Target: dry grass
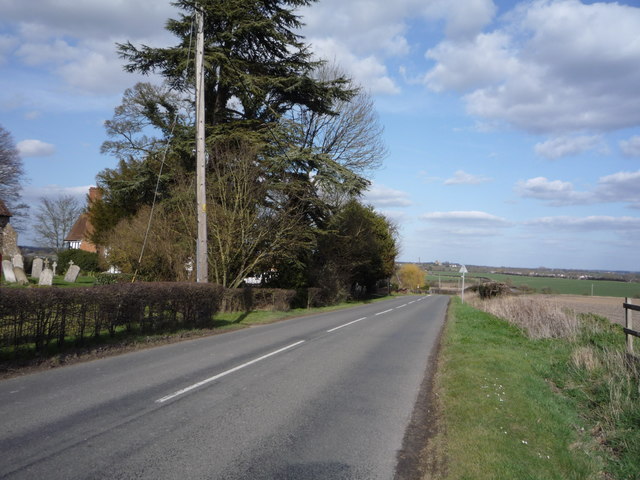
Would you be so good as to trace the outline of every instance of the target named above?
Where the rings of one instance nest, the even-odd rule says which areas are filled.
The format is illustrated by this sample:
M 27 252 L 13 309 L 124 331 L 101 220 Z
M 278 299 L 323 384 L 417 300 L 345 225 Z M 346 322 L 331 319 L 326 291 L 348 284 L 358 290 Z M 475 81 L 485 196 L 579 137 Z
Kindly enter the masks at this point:
M 504 319 L 526 331 L 529 337 L 534 339 L 545 338 L 573 338 L 579 332 L 579 323 L 576 313 L 556 303 L 538 297 L 518 296 L 502 296 L 483 301 L 478 297 L 473 297 L 468 300 L 474 307 L 498 317 Z

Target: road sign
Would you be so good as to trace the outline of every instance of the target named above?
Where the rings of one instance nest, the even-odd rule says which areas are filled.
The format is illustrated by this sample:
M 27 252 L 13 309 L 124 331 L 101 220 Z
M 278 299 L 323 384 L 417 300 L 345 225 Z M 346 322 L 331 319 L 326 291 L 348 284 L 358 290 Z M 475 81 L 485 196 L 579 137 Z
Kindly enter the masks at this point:
M 465 265 L 462 265 L 462 266 L 459 271 L 459 273 L 462 273 L 463 275 L 467 273 L 468 273 L 468 271 Z

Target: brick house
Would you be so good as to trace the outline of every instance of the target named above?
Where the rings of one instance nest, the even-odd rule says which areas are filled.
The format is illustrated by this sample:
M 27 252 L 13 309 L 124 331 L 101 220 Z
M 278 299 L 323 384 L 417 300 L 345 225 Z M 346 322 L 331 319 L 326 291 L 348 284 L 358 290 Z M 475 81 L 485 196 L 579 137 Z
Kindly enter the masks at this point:
M 98 248 L 89 240 L 90 236 L 93 232 L 93 227 L 90 222 L 88 213 L 85 212 L 80 214 L 80 215 L 72 227 L 69 233 L 64 240 L 70 249 L 78 249 L 94 253 L 98 253 Z M 94 201 L 100 198 L 100 190 L 96 187 L 91 187 L 89 190 L 89 206 Z

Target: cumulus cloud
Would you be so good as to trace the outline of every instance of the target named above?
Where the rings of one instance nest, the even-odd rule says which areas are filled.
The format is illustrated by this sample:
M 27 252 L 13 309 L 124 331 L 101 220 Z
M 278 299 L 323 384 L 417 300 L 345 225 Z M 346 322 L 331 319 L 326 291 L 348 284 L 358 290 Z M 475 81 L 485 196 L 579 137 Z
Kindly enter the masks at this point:
M 636 67 L 640 62 L 640 43 L 635 41 L 640 30 L 640 9 L 613 3 L 584 4 L 577 0 L 536 0 L 522 4 L 505 17 L 499 28 L 479 35 L 472 39 L 447 40 L 428 51 L 426 55 L 437 63 L 424 77 L 430 89 L 463 91 L 468 112 L 490 121 L 502 121 L 529 132 L 553 134 L 588 131 L 601 132 L 633 126 L 640 123 L 640 70 Z
M 375 94 L 396 94 L 400 91 L 394 80 L 388 74 L 387 68 L 383 62 L 373 54 L 362 57 L 355 54 L 336 38 L 324 38 L 320 39 L 312 40 L 312 49 L 317 57 L 328 61 L 335 64 L 346 71 L 358 84 L 363 86 L 368 91 Z
M 383 209 L 393 207 L 407 207 L 412 205 L 408 192 L 392 189 L 380 184 L 373 184 L 364 196 L 366 202 L 371 204 L 376 207 Z
M 637 189 L 640 182 L 640 171 L 635 172 L 619 172 L 606 176 L 602 177 L 598 180 L 598 184 L 594 193 L 596 200 L 602 202 L 614 202 L 629 203 L 632 208 L 640 208 L 640 190 Z
M 24 140 L 17 143 L 16 147 L 20 156 L 23 158 L 30 157 L 40 157 L 53 155 L 55 152 L 55 146 L 51 144 L 39 140 L 33 139 L 27 139 L 29 140 Z
M 545 201 L 554 206 L 560 206 L 588 202 L 591 196 L 587 193 L 575 191 L 572 183 L 558 180 L 551 181 L 544 177 L 537 177 L 523 181 L 518 182 L 516 186 L 516 192 L 521 196 L 525 198 L 533 198 Z
M 562 136 L 553 138 L 544 142 L 539 143 L 535 145 L 535 152 L 540 155 L 550 159 L 556 159 L 567 156 L 580 154 L 592 150 L 598 150 L 604 154 L 607 150 L 603 140 L 600 135 L 589 136 L 583 135 L 578 136 Z
M 596 186 L 586 191 L 576 191 L 572 183 L 559 180 L 550 180 L 545 177 L 538 177 L 518 182 L 515 187 L 515 191 L 522 197 L 542 200 L 553 206 L 584 205 L 602 203 L 626 203 L 632 208 L 640 208 L 640 192 L 637 187 L 640 182 L 640 171 L 635 172 L 619 172 L 599 178 Z
M 425 16 L 438 19 L 443 18 L 446 22 L 446 33 L 448 38 L 457 39 L 466 39 L 471 38 L 481 31 L 485 26 L 491 22 L 496 12 L 496 7 L 492 0 L 472 0 L 451 2 L 450 0 L 435 0 L 430 2 L 425 2 L 423 9 Z
M 135 44 L 145 44 L 155 46 L 169 45 L 175 41 L 163 28 L 167 18 L 176 16 L 177 12 L 168 2 L 156 2 L 152 0 L 142 0 L 138 2 L 97 2 L 89 0 L 69 1 L 42 0 L 38 2 L 38 9 L 22 1 L 6 0 L 2 5 L 2 20 L 15 24 L 15 32 L 10 39 L 20 47 L 10 50 L 17 61 L 30 67 L 40 68 L 56 75 L 61 83 L 62 90 L 88 95 L 95 94 L 116 94 L 143 77 L 122 72 L 122 61 L 117 55 L 115 43 L 130 40 Z M 33 91 L 40 87 L 41 94 L 47 95 L 44 88 L 37 83 L 29 88 Z M 2 60 L 4 42 L 0 38 L 0 63 Z
M 627 156 L 634 157 L 640 157 L 640 135 L 635 135 L 637 136 L 633 136 L 627 140 L 620 141 L 620 148 L 623 154 Z
M 490 178 L 483 176 L 470 174 L 462 170 L 459 170 L 455 172 L 453 177 L 446 180 L 444 182 L 445 185 L 475 185 L 483 183 L 490 182 L 491 180 Z

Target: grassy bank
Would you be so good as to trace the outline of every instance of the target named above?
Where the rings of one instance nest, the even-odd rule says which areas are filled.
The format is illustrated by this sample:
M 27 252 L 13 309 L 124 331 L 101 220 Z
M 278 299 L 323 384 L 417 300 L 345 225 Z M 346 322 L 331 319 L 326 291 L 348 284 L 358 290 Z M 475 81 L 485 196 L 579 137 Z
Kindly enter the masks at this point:
M 540 328 L 540 319 L 535 319 L 531 334 L 523 321 L 517 326 L 454 299 L 451 304 L 449 321 L 443 339 L 436 390 L 441 418 L 439 432 L 430 447 L 430 454 L 444 458 L 446 467 L 426 478 L 455 479 L 587 479 L 606 478 L 625 479 L 640 478 L 640 406 L 637 371 L 629 373 L 621 353 L 625 339 L 619 328 L 594 317 L 582 318 L 559 329 Z

